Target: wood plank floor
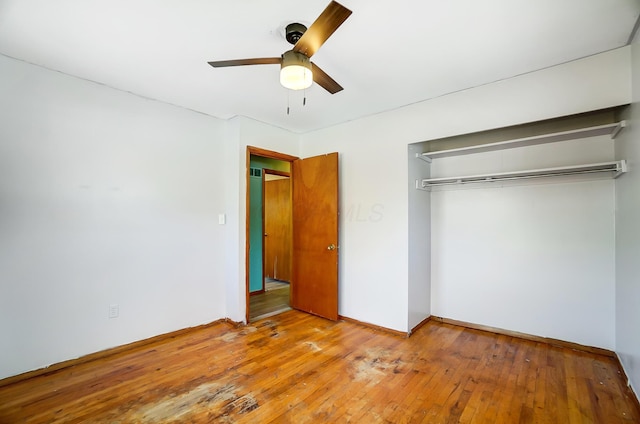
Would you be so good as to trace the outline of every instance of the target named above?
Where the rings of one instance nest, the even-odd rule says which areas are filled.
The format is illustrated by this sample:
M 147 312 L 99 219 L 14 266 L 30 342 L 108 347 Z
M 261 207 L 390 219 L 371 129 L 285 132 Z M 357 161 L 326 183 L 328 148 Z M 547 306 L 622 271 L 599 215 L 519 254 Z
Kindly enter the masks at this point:
M 261 293 L 250 296 L 249 319 L 252 322 L 263 317 L 267 317 L 290 309 L 290 288 L 289 284 L 280 282 L 273 282 L 271 281 L 266 283 L 266 291 Z
M 294 310 L 238 328 L 222 323 L 199 329 L 98 360 L 54 372 L 0 388 L 0 423 L 90 422 L 95 423 L 425 423 L 640 423 L 640 412 L 612 358 L 430 321 L 407 339 L 346 322 L 335 323 Z

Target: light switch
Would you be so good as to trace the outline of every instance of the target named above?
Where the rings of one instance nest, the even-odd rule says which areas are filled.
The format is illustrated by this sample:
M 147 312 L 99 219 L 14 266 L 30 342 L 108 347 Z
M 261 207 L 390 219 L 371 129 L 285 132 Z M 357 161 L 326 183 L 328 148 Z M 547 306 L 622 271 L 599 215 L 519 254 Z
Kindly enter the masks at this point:
M 218 218 L 219 224 L 219 225 L 223 225 L 226 224 L 226 216 L 223 212 L 223 214 L 219 214 Z

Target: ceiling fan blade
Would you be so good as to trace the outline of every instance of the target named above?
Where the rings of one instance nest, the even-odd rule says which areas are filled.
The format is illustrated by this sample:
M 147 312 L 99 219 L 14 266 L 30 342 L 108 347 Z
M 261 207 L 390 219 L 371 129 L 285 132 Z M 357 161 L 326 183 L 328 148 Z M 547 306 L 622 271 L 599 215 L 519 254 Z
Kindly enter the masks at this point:
M 301 53 L 308 57 L 312 56 L 347 18 L 351 15 L 352 11 L 343 6 L 335 1 L 332 1 L 306 31 L 293 47 L 293 50 Z
M 279 64 L 281 63 L 281 57 L 274 57 L 270 58 L 262 58 L 244 59 L 230 60 L 218 61 L 214 61 L 208 62 L 213 68 L 224 67 L 238 66 L 251 65 Z
M 334 80 L 320 68 L 312 62 L 312 67 L 313 79 L 315 83 L 322 87 L 330 93 L 333 94 L 343 90 L 343 87 Z

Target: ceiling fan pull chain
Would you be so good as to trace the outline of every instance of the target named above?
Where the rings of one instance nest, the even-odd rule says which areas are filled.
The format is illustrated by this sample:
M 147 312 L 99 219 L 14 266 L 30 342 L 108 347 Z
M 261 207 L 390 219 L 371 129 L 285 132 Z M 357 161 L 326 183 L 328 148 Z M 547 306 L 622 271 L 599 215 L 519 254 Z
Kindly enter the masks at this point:
M 290 90 L 287 90 L 287 115 L 291 114 L 290 113 Z
M 303 94 L 303 108 L 306 104 L 306 92 L 307 88 L 305 86 Z M 310 63 L 310 69 L 313 70 L 313 63 Z

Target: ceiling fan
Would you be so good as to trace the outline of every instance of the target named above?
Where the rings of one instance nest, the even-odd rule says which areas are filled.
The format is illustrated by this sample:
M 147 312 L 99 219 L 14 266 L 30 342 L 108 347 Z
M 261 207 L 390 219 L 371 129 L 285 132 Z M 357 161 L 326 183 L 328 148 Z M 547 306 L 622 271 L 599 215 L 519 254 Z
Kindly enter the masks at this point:
M 278 57 L 243 59 L 216 61 L 208 62 L 213 68 L 250 65 L 278 64 L 281 66 L 280 79 L 281 84 L 287 88 L 297 90 L 308 88 L 314 81 L 333 95 L 344 88 L 310 60 L 311 57 L 347 18 L 351 15 L 352 11 L 333 0 L 307 30 L 304 24 L 292 23 L 286 26 L 285 33 L 286 40 L 295 47 Z

